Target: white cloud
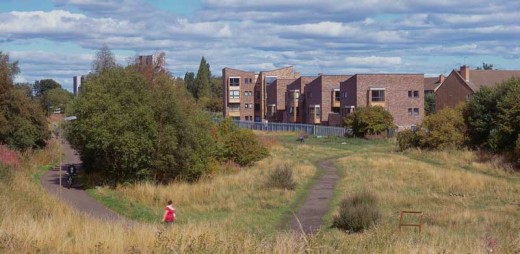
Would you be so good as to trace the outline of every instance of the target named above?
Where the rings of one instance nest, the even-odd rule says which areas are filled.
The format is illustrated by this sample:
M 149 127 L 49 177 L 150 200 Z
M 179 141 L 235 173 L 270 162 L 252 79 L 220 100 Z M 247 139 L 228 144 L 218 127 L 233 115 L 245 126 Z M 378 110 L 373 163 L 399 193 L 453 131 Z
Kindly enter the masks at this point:
M 367 57 L 348 57 L 345 59 L 345 63 L 350 65 L 359 66 L 374 66 L 372 67 L 387 66 L 400 65 L 402 62 L 401 57 L 384 57 L 374 56 L 371 56 Z

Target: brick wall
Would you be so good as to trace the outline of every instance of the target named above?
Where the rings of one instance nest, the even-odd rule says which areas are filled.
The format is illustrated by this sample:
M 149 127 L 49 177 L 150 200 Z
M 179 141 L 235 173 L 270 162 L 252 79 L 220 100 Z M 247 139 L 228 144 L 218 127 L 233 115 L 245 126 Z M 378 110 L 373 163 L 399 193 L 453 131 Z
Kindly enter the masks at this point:
M 228 107 L 229 95 L 229 77 L 239 77 L 240 79 L 239 85 L 240 97 L 240 108 L 239 112 L 240 120 L 246 120 L 246 116 L 253 118 L 254 116 L 254 89 L 256 80 L 255 79 L 255 73 L 232 69 L 230 68 L 223 68 L 222 73 L 223 102 L 224 108 L 223 113 L 224 117 L 228 117 L 233 113 L 229 111 Z M 252 96 L 246 96 L 245 93 L 247 91 L 253 92 Z M 245 83 L 246 79 L 251 79 L 251 83 Z M 246 105 L 253 105 L 253 108 L 247 107 L 246 109 Z
M 357 89 L 356 97 L 357 103 L 357 107 L 362 106 L 366 107 L 368 104 L 369 89 L 372 87 L 385 88 L 385 98 L 384 107 L 394 116 L 394 124 L 398 126 L 406 127 L 420 123 L 424 116 L 424 74 L 375 74 L 371 75 L 367 74 L 357 75 L 356 83 Z M 408 115 L 408 108 L 419 108 L 419 116 Z M 420 97 L 416 98 L 408 98 L 408 91 L 418 91 Z
M 305 91 L 307 103 L 307 107 L 305 110 L 308 118 L 308 110 L 309 106 L 314 105 L 320 105 L 321 110 L 321 114 L 319 122 L 321 124 L 328 124 L 328 117 L 332 110 L 332 90 L 340 88 L 340 83 L 351 77 L 347 75 L 322 75 L 315 79 L 306 86 Z M 307 123 L 315 123 L 309 117 Z
M 440 110 L 446 107 L 456 107 L 459 103 L 464 102 L 469 95 L 473 93 L 471 89 L 467 86 L 463 80 L 455 70 L 450 73 L 441 86 L 439 86 L 436 92 L 436 110 Z

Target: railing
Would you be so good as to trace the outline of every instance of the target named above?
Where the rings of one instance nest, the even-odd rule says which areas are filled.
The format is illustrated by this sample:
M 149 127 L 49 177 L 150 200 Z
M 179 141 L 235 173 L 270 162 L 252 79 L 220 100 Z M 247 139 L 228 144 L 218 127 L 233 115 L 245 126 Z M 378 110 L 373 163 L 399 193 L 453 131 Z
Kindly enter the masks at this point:
M 234 120 L 233 122 L 240 128 L 244 128 L 253 130 L 272 131 L 300 132 L 304 132 L 309 135 L 318 136 L 344 136 L 352 130 L 341 127 L 326 126 L 306 124 L 284 123 L 265 122 L 239 121 Z M 218 123 L 223 119 L 213 119 L 213 122 Z

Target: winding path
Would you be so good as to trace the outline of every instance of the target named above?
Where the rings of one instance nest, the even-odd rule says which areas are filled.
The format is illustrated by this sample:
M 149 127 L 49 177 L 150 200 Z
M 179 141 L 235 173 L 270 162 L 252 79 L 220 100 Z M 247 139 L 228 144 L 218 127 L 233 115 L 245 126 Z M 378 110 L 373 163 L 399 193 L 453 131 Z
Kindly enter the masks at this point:
M 62 146 L 65 153 L 65 157 L 61 166 L 47 171 L 41 178 L 41 182 L 45 190 L 59 198 L 65 201 L 70 205 L 79 211 L 98 219 L 112 221 L 123 221 L 124 219 L 114 212 L 104 206 L 91 197 L 87 195 L 86 191 L 78 187 L 69 189 L 65 187 L 66 179 L 66 169 L 68 165 L 73 164 L 77 167 L 78 170 L 81 170 L 81 162 L 75 150 L 71 148 L 68 142 L 64 141 Z M 60 186 L 60 171 L 61 169 L 62 182 L 62 186 Z
M 41 182 L 45 190 L 68 203 L 79 211 L 98 219 L 109 221 L 126 221 L 123 217 L 112 211 L 88 195 L 83 189 L 78 187 L 69 189 L 65 187 L 66 177 L 66 167 L 72 163 L 81 171 L 81 162 L 75 150 L 74 151 L 65 140 L 63 146 L 65 154 L 65 158 L 61 166 L 48 171 L 41 177 Z M 322 217 L 328 212 L 328 204 L 333 194 L 336 183 L 339 178 L 336 169 L 333 165 L 333 158 L 319 163 L 319 165 L 324 171 L 316 183 L 311 189 L 303 205 L 295 215 L 292 220 L 290 226 L 292 231 L 308 234 L 314 234 L 322 227 L 323 223 Z M 62 187 L 59 183 L 60 171 L 61 169 Z
M 333 160 L 329 159 L 319 163 L 320 167 L 324 170 L 324 172 L 317 181 L 317 182 L 311 189 L 303 205 L 299 210 L 291 222 L 291 230 L 294 231 L 303 232 L 306 234 L 314 234 L 322 227 L 323 223 L 322 217 L 328 212 L 329 208 L 328 204 L 333 194 L 335 186 L 339 178 L 336 169 L 333 164 Z

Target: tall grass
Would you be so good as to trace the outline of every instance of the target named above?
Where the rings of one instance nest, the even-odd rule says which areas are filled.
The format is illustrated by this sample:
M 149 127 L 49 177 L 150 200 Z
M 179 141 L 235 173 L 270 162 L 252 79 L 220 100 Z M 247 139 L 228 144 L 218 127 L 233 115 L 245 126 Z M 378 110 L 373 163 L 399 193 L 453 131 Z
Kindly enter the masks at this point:
M 468 150 L 443 153 L 410 152 L 405 154 L 393 153 L 391 147 L 379 141 L 349 141 L 344 145 L 340 142 L 309 139 L 302 145 L 296 143 L 291 136 L 291 142 L 272 143 L 271 157 L 258 163 L 254 167 L 231 174 L 220 174 L 193 184 L 177 182 L 166 186 L 156 186 L 144 183 L 132 186 L 121 186 L 114 190 L 101 188 L 95 192 L 125 202 L 146 206 L 157 213 L 158 222 L 167 199 L 172 199 L 178 212 L 178 223 L 167 228 L 158 223 L 119 223 L 100 221 L 79 213 L 58 199 L 44 192 L 40 186 L 30 179 L 40 165 L 51 164 L 56 158 L 56 152 L 51 149 L 24 154 L 22 164 L 9 179 L 0 181 L 0 253 L 393 253 L 486 253 L 490 251 L 501 253 L 514 253 L 520 251 L 520 218 L 518 209 L 520 189 L 518 175 L 496 167 L 490 162 L 477 162 Z M 280 215 L 316 171 L 313 163 L 323 158 L 346 156 L 338 161 L 342 177 L 328 219 L 337 213 L 341 199 L 347 194 L 366 188 L 378 195 L 382 218 L 378 225 L 362 233 L 349 235 L 335 229 L 323 229 L 318 235 L 305 237 L 278 229 Z M 270 169 L 289 161 L 294 164 L 294 178 L 298 185 L 295 191 L 264 188 Z M 398 234 L 397 226 L 400 209 L 422 210 L 425 214 L 425 224 L 421 238 L 411 229 Z M 284 141 L 285 136 L 276 136 Z

